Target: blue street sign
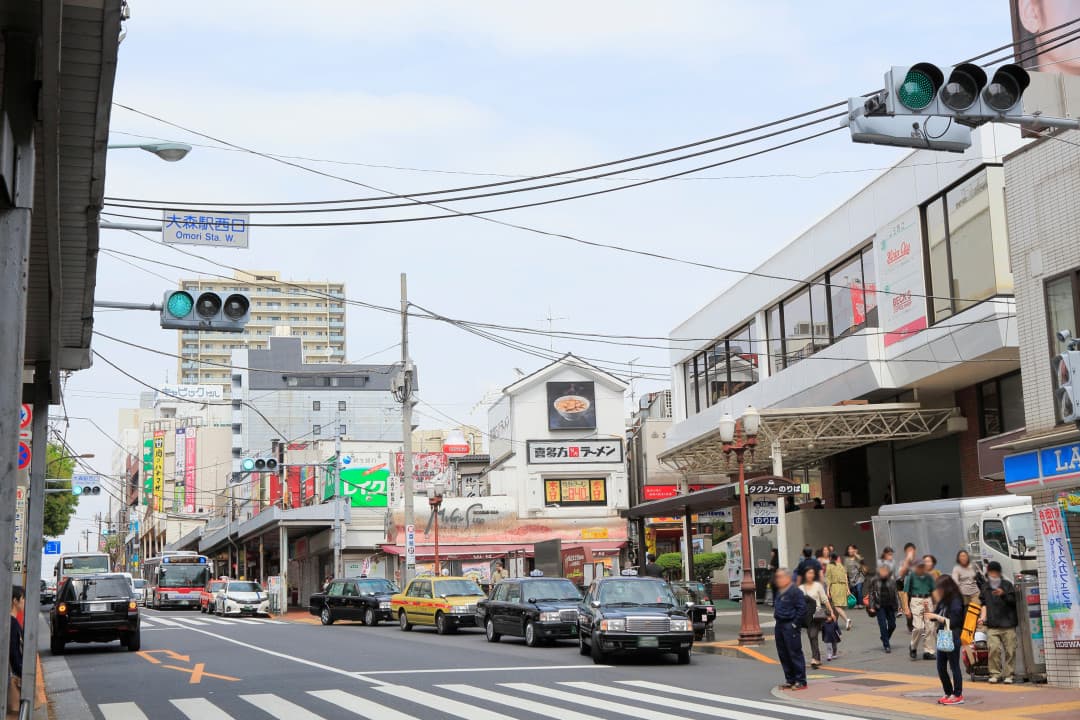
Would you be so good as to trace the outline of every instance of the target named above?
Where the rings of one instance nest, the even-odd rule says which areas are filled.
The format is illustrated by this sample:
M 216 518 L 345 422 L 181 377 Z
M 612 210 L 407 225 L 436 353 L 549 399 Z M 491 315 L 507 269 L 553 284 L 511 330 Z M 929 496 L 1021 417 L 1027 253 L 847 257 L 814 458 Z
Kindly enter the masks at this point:
M 44 545 L 44 554 L 49 555 L 57 555 L 61 554 L 61 540 L 52 540 L 50 541 L 46 541 Z

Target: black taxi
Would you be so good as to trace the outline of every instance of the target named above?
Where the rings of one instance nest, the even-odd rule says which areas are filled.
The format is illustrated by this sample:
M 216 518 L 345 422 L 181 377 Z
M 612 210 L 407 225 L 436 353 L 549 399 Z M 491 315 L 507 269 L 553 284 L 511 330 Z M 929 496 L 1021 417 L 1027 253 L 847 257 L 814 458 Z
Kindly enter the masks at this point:
M 492 589 L 490 597 L 477 603 L 477 624 L 485 629 L 488 642 L 498 642 L 503 635 L 522 637 L 530 648 L 542 643 L 575 638 L 577 634 L 577 607 L 581 600 L 580 590 L 566 578 L 549 577 L 525 577 L 502 580 Z
M 604 663 L 610 653 L 671 653 L 676 655 L 679 664 L 689 664 L 694 637 L 692 622 L 684 606 L 680 606 L 669 585 L 660 578 L 634 577 L 601 577 L 591 584 L 578 609 L 579 635 L 579 649 L 582 655 L 590 655 L 596 664 Z

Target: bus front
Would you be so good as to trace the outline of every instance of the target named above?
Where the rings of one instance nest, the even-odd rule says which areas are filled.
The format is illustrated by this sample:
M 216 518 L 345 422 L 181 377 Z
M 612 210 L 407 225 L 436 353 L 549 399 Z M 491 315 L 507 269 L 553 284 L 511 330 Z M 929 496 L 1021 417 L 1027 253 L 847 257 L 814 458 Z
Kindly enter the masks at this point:
M 208 558 L 200 555 L 168 556 L 163 556 L 154 571 L 156 576 L 152 582 L 154 587 L 151 603 L 154 608 L 176 607 L 199 608 L 200 595 L 210 578 L 212 571 Z

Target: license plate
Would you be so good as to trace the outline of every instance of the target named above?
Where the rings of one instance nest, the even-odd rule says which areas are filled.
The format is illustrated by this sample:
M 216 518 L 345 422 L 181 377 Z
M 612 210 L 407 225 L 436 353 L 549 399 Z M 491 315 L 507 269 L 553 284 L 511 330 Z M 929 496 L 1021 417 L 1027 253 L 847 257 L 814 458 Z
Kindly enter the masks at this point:
M 91 603 L 88 610 L 92 613 L 96 613 L 107 612 L 111 609 L 108 603 Z
M 638 647 L 645 648 L 659 648 L 659 638 L 654 636 L 642 636 L 637 639 Z

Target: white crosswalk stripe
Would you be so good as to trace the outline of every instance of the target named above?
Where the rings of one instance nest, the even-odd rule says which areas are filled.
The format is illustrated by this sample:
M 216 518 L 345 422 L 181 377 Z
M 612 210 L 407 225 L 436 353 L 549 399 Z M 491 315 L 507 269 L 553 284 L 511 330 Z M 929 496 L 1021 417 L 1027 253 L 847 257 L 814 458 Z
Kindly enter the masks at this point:
M 567 680 L 550 684 L 507 682 L 496 687 L 449 683 L 421 689 L 403 685 L 381 685 L 349 690 L 333 689 L 298 692 L 290 699 L 274 693 L 242 694 L 236 697 L 257 709 L 257 720 L 325 720 L 324 712 L 332 717 L 348 716 L 370 720 L 409 720 L 459 718 L 466 720 L 519 720 L 524 714 L 556 720 L 625 720 L 626 716 L 638 720 L 790 720 L 794 717 L 815 720 L 857 720 L 856 716 L 807 709 L 798 705 L 747 699 L 644 681 L 628 680 L 608 684 Z M 168 700 L 187 720 L 232 720 L 236 717 L 256 719 L 256 715 L 237 711 L 231 715 L 218 704 L 236 701 L 218 696 L 177 698 Z M 159 709 L 142 709 L 132 701 L 97 705 L 103 720 L 147 720 L 162 716 Z M 504 707 L 513 715 L 493 710 L 490 706 Z
M 154 616 L 153 620 L 154 624 L 173 627 L 181 627 L 182 625 L 172 620 L 169 620 L 158 616 Z

